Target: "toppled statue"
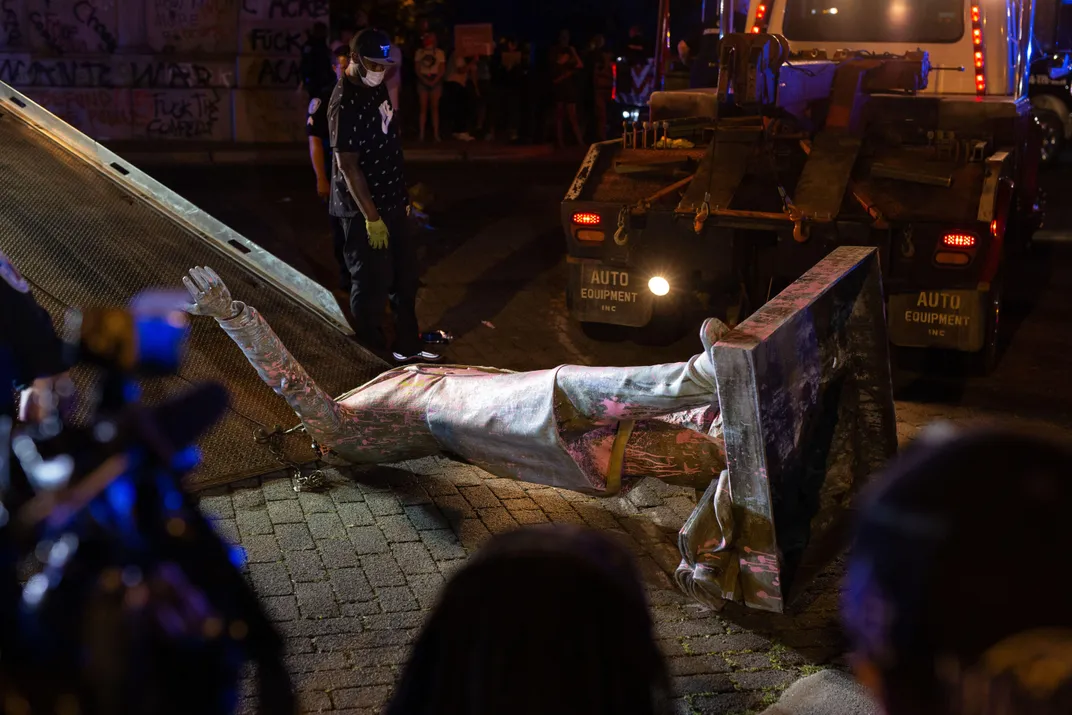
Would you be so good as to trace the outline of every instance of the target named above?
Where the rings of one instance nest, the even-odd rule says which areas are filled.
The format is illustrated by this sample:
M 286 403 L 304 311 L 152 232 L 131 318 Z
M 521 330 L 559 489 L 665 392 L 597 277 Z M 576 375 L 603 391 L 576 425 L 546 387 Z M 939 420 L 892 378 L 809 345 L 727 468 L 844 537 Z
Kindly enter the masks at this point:
M 185 309 L 192 314 L 213 317 L 239 347 L 267 385 L 286 399 L 320 448 L 351 464 L 391 463 L 437 455 L 459 459 L 497 476 L 609 497 L 647 477 L 704 490 L 726 467 L 711 347 L 729 329 L 717 319 L 708 319 L 700 332 L 705 351 L 682 363 L 623 368 L 564 366 L 524 373 L 483 367 L 413 365 L 395 368 L 335 399 L 317 386 L 254 307 L 233 300 L 229 290 L 212 268 L 192 268 L 183 281 L 194 302 Z

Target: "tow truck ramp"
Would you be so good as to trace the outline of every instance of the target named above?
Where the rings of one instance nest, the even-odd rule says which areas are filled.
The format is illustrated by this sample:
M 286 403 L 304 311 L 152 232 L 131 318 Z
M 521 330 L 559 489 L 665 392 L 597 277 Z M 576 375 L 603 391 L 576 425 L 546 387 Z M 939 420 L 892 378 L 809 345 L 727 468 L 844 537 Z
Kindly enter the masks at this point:
M 213 266 L 238 298 L 258 308 L 316 381 L 332 394 L 340 394 L 386 370 L 384 363 L 351 340 L 352 332 L 331 293 L 201 210 L 9 86 L 0 81 L 0 246 L 30 283 L 36 298 L 60 325 L 68 308 L 86 306 L 125 306 L 139 291 L 154 287 L 182 288 L 181 279 L 192 266 Z M 230 390 L 232 403 L 223 420 L 200 441 L 204 460 L 187 485 L 198 490 L 277 470 L 283 465 L 265 445 L 254 441 L 255 429 L 291 428 L 298 422 L 288 404 L 266 387 L 238 349 L 212 319 L 194 319 L 187 358 L 179 375 L 145 382 L 143 397 L 151 405 L 202 381 L 218 381 Z M 280 442 L 287 460 L 303 464 L 315 458 L 309 440 L 294 433 Z M 90 376 L 76 368 L 75 381 L 84 385 Z

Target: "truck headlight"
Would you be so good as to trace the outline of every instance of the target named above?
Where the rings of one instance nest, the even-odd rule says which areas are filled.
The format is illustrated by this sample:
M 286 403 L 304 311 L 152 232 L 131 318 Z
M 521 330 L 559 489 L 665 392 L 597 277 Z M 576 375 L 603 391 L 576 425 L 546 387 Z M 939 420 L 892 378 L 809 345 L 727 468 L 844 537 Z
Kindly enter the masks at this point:
M 648 285 L 650 291 L 657 296 L 664 296 L 668 294 L 670 290 L 669 282 L 665 278 L 658 276 L 654 276 L 649 280 Z

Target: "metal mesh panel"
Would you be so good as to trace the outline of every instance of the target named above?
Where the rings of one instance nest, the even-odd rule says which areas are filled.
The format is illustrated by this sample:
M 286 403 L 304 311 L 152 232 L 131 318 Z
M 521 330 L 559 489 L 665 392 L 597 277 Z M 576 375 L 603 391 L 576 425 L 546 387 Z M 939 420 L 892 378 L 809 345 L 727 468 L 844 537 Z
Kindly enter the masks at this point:
M 215 268 L 237 298 L 257 307 L 314 379 L 330 394 L 341 394 L 377 375 L 386 365 L 287 295 L 286 291 L 266 282 L 235 259 L 220 252 L 162 210 L 130 192 L 35 129 L 8 115 L 0 115 L 0 246 L 32 285 L 36 297 L 58 323 L 69 306 L 121 306 L 146 287 L 165 286 L 181 287 L 181 277 L 196 264 Z M 254 442 L 252 435 L 257 425 L 290 427 L 298 422 L 287 404 L 262 383 L 243 355 L 212 319 L 195 318 L 188 355 L 180 375 L 146 382 L 143 397 L 151 405 L 200 381 L 218 381 L 230 389 L 232 404 L 224 419 L 199 443 L 205 458 L 202 467 L 190 477 L 189 487 L 199 489 L 279 469 L 267 448 Z M 293 461 L 308 462 L 314 457 L 306 438 L 295 436 L 285 442 L 286 453 Z M 86 375 L 76 373 L 76 381 L 85 382 Z

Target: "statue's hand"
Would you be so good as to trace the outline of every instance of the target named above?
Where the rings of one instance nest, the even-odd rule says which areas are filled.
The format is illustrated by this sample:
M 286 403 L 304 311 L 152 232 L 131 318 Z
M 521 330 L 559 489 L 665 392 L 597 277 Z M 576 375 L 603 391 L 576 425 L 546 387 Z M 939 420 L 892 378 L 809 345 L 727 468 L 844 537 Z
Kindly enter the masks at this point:
M 232 318 L 238 313 L 233 301 L 229 290 L 214 270 L 208 267 L 194 267 L 189 272 L 189 276 L 182 279 L 194 303 L 185 306 L 185 310 L 193 315 L 208 316 L 221 320 Z

